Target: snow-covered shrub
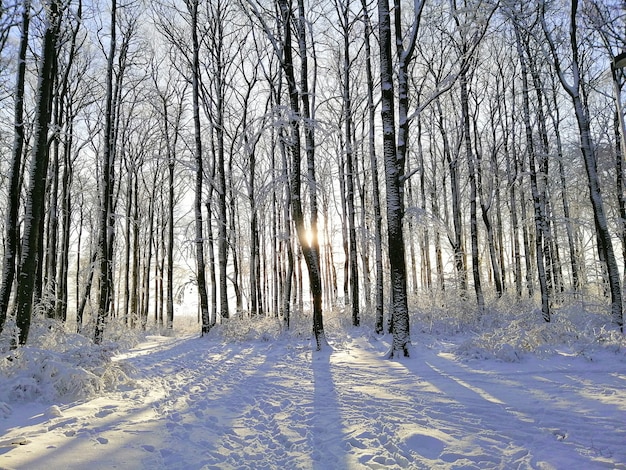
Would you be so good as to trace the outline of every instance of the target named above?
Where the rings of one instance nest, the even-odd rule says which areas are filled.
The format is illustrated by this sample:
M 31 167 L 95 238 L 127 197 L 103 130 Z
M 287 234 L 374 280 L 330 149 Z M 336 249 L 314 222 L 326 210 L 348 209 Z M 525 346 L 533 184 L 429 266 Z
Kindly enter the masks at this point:
M 466 341 L 460 343 L 455 352 L 467 358 L 493 358 L 508 362 L 520 360 L 527 354 L 533 354 L 545 357 L 565 352 L 592 358 L 594 350 L 609 349 L 626 357 L 626 337 L 612 325 L 610 315 L 585 310 L 580 304 L 573 304 L 553 309 L 551 322 L 544 322 L 539 309 L 530 309 L 527 304 L 507 310 L 501 309 L 485 313 L 480 326 Z
M 500 299 L 486 293 L 486 308 L 479 312 L 473 300 L 462 300 L 458 294 L 448 292 L 445 297 L 439 294 L 412 297 L 411 320 L 411 333 L 413 341 L 440 347 L 448 340 L 455 353 L 466 358 L 481 359 L 490 358 L 508 362 L 520 361 L 527 354 L 548 356 L 565 352 L 589 357 L 598 348 L 614 351 L 626 356 L 626 337 L 620 333 L 611 321 L 610 308 L 605 299 L 594 298 L 590 296 L 565 298 L 562 305 L 553 307 L 551 323 L 547 323 L 543 320 L 537 299 L 518 299 L 508 293 Z
M 0 396 L 5 396 L 12 401 L 26 401 L 41 400 L 45 401 L 72 400 L 91 397 L 101 391 L 114 389 L 117 385 L 129 381 L 127 371 L 119 364 L 110 360 L 111 352 L 99 347 L 83 347 L 72 350 L 61 352 L 25 346 L 4 355 L 0 361 Z
M 13 350 L 8 347 L 11 340 L 9 335 L 2 335 L 2 354 L 0 358 L 0 396 L 5 397 L 11 401 L 41 401 L 73 400 L 91 397 L 103 390 L 113 389 L 119 384 L 129 382 L 128 373 L 120 363 L 111 361 L 111 357 L 121 348 L 118 344 L 109 341 L 97 346 L 89 339 L 79 334 L 73 333 L 64 323 L 37 315 L 33 319 L 28 344 Z
M 237 341 L 237 342 L 254 340 L 271 341 L 276 339 L 281 335 L 282 331 L 280 320 L 274 317 L 267 317 L 262 315 L 254 317 L 242 317 L 236 316 L 228 319 L 215 327 L 213 331 L 226 342 Z

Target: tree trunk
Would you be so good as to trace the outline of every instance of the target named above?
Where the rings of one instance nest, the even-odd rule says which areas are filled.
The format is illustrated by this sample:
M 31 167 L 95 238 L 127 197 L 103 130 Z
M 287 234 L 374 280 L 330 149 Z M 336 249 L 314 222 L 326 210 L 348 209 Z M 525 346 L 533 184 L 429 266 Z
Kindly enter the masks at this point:
M 467 71 L 463 70 L 460 76 L 461 100 L 462 115 L 463 135 L 468 166 L 468 173 L 470 185 L 470 233 L 472 260 L 472 271 L 474 283 L 474 288 L 479 312 L 484 311 L 484 296 L 482 290 L 480 272 L 480 265 L 478 249 L 477 205 L 477 191 L 476 174 L 474 156 L 472 149 L 470 128 L 469 105 Z M 464 46 L 463 55 L 467 54 L 467 47 Z
M 450 182 L 452 206 L 453 235 L 449 237 L 449 241 L 452 247 L 454 254 L 454 261 L 461 298 L 464 299 L 467 297 L 467 265 L 463 239 L 462 217 L 461 210 L 461 200 L 458 161 L 458 153 L 453 155 L 445 125 L 441 103 L 441 99 L 436 98 L 438 125 L 442 138 L 444 156 L 446 160 L 450 177 Z
M 400 158 L 404 154 L 396 146 L 395 103 L 393 75 L 391 20 L 388 0 L 378 0 L 380 47 L 380 67 L 382 96 L 381 105 L 381 115 L 383 130 L 383 149 L 385 168 L 387 215 L 392 307 L 391 317 L 393 341 L 389 357 L 395 357 L 399 355 L 409 356 L 410 335 L 407 297 L 405 248 L 403 234 L 404 203 L 402 185 L 403 167 L 404 163 Z M 402 147 L 406 148 L 406 142 L 402 142 Z M 396 29 L 401 26 L 396 23 Z M 400 15 L 399 11 L 395 14 Z
M 551 322 L 551 309 L 546 271 L 544 263 L 543 249 L 543 238 L 544 234 L 543 225 L 543 220 L 545 216 L 542 210 L 543 206 L 538 185 L 535 150 L 530 115 L 530 105 L 529 94 L 528 71 L 525 53 L 522 48 L 519 26 L 515 24 L 515 29 L 518 53 L 520 62 L 522 81 L 523 117 L 526 134 L 526 140 L 529 165 L 529 173 L 531 185 L 531 189 L 534 206 L 535 236 L 535 250 L 537 269 L 541 295 L 542 313 L 543 319 L 547 322 Z
M 174 231 L 175 193 L 174 189 L 175 179 L 175 159 L 176 145 L 178 133 L 178 126 L 176 126 L 173 145 L 169 143 L 169 131 L 167 121 L 167 114 L 165 114 L 166 130 L 166 137 L 168 141 L 168 195 L 167 222 L 168 232 L 166 249 L 167 267 L 166 296 L 166 327 L 169 331 L 173 329 L 174 315 L 174 258 L 173 254 L 175 244 Z M 165 104 L 164 109 L 168 108 Z
M 46 24 L 42 48 L 43 54 L 37 90 L 36 119 L 33 153 L 30 170 L 29 187 L 25 207 L 25 221 L 16 297 L 16 323 L 19 330 L 19 345 L 25 345 L 27 340 L 32 317 L 34 284 L 39 260 L 44 254 L 39 251 L 41 229 L 43 225 L 46 181 L 49 154 L 48 143 L 48 133 L 51 116 L 51 109 L 56 63 L 56 50 L 62 13 L 58 0 L 52 0 L 46 13 Z
M 94 339 L 96 344 L 102 343 L 105 323 L 109 313 L 113 287 L 110 275 L 111 266 L 109 264 L 110 257 L 109 232 L 113 230 L 112 221 L 112 206 L 111 201 L 113 193 L 115 140 L 114 117 L 114 94 L 113 90 L 114 68 L 114 60 L 116 52 L 116 38 L 117 0 L 111 0 L 111 28 L 109 54 L 107 60 L 106 85 L 104 148 L 102 170 L 98 250 L 99 280 L 99 289 L 98 306 Z
M 340 19 L 343 38 L 343 89 L 342 100 L 344 127 L 344 135 L 346 162 L 346 186 L 347 218 L 349 249 L 349 264 L 350 296 L 352 319 L 353 326 L 359 326 L 360 320 L 359 303 L 360 305 L 359 290 L 358 256 L 357 249 L 355 213 L 355 172 L 352 123 L 352 108 L 350 75 L 351 71 L 351 62 L 349 49 L 350 43 L 349 31 L 350 27 L 349 21 L 350 1 L 346 0 L 343 6 Z
M 203 188 L 203 160 L 199 102 L 200 90 L 200 76 L 199 53 L 200 46 L 198 36 L 198 6 L 199 0 L 187 0 L 187 7 L 191 16 L 191 29 L 193 53 L 192 66 L 192 98 L 194 133 L 195 188 L 194 205 L 195 228 L 196 264 L 196 278 L 198 290 L 200 312 L 202 323 L 202 335 L 207 334 L 211 327 L 211 319 L 209 314 L 206 284 L 202 206 Z
M 577 33 L 577 20 L 578 0 L 571 0 L 569 38 L 571 51 L 571 67 L 572 83 L 568 83 L 552 36 L 548 30 L 542 10 L 542 26 L 550 47 L 559 79 L 564 89 L 572 101 L 579 130 L 580 144 L 588 180 L 589 195 L 594 214 L 594 219 L 597 232 L 598 249 L 607 271 L 611 296 L 611 310 L 614 322 L 623 332 L 623 311 L 620 275 L 614 252 L 600 188 L 595 150 L 590 128 L 590 117 L 581 97 L 581 76 L 579 62 L 579 54 Z
M 2 270 L 2 283 L 0 287 L 0 334 L 3 330 L 6 320 L 10 297 L 13 285 L 18 254 L 19 236 L 18 220 L 21 188 L 21 176 L 22 158 L 24 143 L 24 101 L 26 66 L 26 56 L 28 49 L 29 29 L 31 9 L 31 0 L 24 0 L 22 7 L 22 20 L 17 72 L 14 107 L 14 137 L 11 166 L 8 176 L 8 194 L 4 254 Z
M 323 327 L 322 308 L 323 292 L 320 266 L 319 245 L 317 235 L 317 207 L 315 194 L 314 163 L 314 144 L 312 123 L 308 122 L 305 126 L 305 137 L 308 166 L 310 215 L 311 225 L 310 230 L 312 240 L 310 242 L 305 224 L 301 198 L 301 178 L 300 174 L 301 160 L 300 129 L 299 121 L 301 116 L 299 102 L 302 98 L 303 108 L 302 117 L 307 121 L 311 119 L 307 82 L 306 49 L 304 5 L 302 0 L 298 0 L 298 42 L 301 53 L 301 95 L 297 91 L 293 62 L 291 31 L 291 26 L 293 19 L 293 13 L 287 0 L 278 0 L 282 19 L 284 48 L 281 63 L 287 80 L 290 106 L 291 110 L 290 125 L 291 133 L 288 146 L 292 157 L 292 171 L 290 185 L 291 211 L 302 253 L 308 269 L 310 288 L 313 301 L 313 332 L 316 343 L 316 349 L 320 350 L 327 344 Z
M 370 40 L 372 33 L 372 28 L 366 0 L 361 0 L 364 25 L 365 29 L 364 34 L 366 69 L 368 122 L 368 149 L 370 165 L 370 169 L 372 176 L 372 202 L 374 214 L 375 271 L 375 329 L 378 334 L 382 334 L 384 329 L 384 289 L 382 243 L 382 220 L 378 170 L 378 164 L 375 141 L 376 135 L 375 128 L 374 77 L 372 69 L 372 56 Z

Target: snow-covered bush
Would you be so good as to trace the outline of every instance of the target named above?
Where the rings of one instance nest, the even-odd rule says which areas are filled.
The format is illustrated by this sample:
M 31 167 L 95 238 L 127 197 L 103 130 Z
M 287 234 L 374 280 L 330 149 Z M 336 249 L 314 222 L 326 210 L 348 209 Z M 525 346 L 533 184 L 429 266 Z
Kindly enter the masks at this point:
M 493 358 L 507 362 L 520 361 L 527 353 L 546 357 L 563 353 L 579 355 L 592 359 L 594 351 L 598 349 L 609 349 L 621 355 L 626 359 L 626 337 L 615 328 L 608 313 L 608 308 L 601 314 L 579 302 L 566 305 L 553 309 L 551 322 L 544 322 L 540 311 L 529 302 L 514 302 L 509 299 L 505 302 L 501 301 L 495 302 L 480 315 L 458 314 L 458 310 L 452 309 L 447 312 L 440 311 L 441 318 L 432 319 L 433 312 L 415 314 L 413 320 L 415 329 L 430 321 L 429 333 L 439 335 L 456 331 L 468 337 L 463 341 L 457 341 L 454 352 L 466 358 L 478 359 Z
M 69 401 L 93 396 L 101 391 L 114 389 L 119 384 L 129 382 L 128 371 L 119 363 L 111 361 L 111 357 L 121 349 L 119 344 L 109 341 L 97 346 L 89 339 L 82 335 L 70 331 L 67 324 L 37 315 L 33 319 L 28 344 L 13 350 L 9 349 L 13 338 L 11 334 L 3 334 L 0 340 L 0 397 L 5 397 L 11 401 L 32 401 L 36 400 L 49 401 Z M 137 338 L 129 339 L 129 335 L 125 333 L 125 346 L 137 343 Z
M 214 327 L 213 334 L 220 337 L 225 342 L 237 341 L 237 342 L 254 340 L 271 341 L 277 339 L 282 333 L 282 328 L 280 320 L 274 317 L 267 317 L 262 315 L 255 317 L 243 317 L 235 316 Z

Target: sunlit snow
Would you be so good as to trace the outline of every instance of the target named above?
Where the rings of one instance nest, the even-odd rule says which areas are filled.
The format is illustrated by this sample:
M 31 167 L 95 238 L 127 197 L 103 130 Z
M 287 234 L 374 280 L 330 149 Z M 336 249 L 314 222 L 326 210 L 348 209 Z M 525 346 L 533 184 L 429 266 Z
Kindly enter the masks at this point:
M 626 353 L 621 335 L 593 326 L 593 317 L 581 316 L 577 325 L 565 320 L 547 325 L 523 315 L 474 322 L 484 329 L 470 333 L 459 333 L 467 328 L 414 316 L 412 358 L 391 361 L 384 358 L 392 338 L 376 336 L 368 327 L 351 328 L 347 313 L 327 320 L 327 332 L 333 349 L 318 353 L 312 351 L 307 331 L 308 318 L 294 319 L 295 331 L 281 333 L 273 320 L 230 320 L 228 327 L 215 328 L 205 339 L 180 327 L 175 338 L 148 334 L 131 350 L 118 343 L 114 359 L 99 363 L 106 351 L 68 338 L 65 351 L 47 355 L 36 347 L 24 348 L 21 354 L 39 357 L 38 362 L 4 352 L 0 359 L 0 468 L 21 469 L 384 469 L 565 469 L 626 468 Z M 81 398 L 68 400 L 55 385 L 62 375 L 74 374 L 94 389 Z M 55 373 L 42 374 L 42 362 L 56 365 Z M 109 385 L 86 378 L 89 368 Z M 65 396 L 81 396 L 81 391 L 68 389 Z

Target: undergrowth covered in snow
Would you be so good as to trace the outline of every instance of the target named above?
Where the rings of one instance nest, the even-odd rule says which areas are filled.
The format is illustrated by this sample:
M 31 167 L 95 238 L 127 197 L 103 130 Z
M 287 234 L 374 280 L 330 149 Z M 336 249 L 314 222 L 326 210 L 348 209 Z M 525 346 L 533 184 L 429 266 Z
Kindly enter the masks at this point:
M 467 303 L 459 302 L 442 307 L 432 305 L 428 308 L 415 311 L 412 318 L 413 341 L 445 342 L 446 338 L 456 337 L 451 352 L 466 360 L 477 359 L 494 359 L 506 362 L 519 362 L 528 354 L 544 358 L 559 354 L 583 356 L 592 361 L 595 350 L 610 350 L 626 361 L 626 336 L 613 324 L 606 308 L 598 308 L 598 304 L 576 301 L 554 308 L 550 322 L 544 321 L 540 312 L 531 301 L 521 302 L 506 297 L 493 302 L 482 312 L 467 307 Z
M 607 308 L 600 309 L 594 304 L 575 302 L 556 308 L 551 323 L 544 322 L 534 304 L 504 299 L 491 301 L 488 309 L 480 313 L 467 302 L 445 302 L 433 296 L 427 299 L 415 299 L 422 307 L 411 310 L 412 342 L 457 355 L 464 360 L 496 360 L 508 362 L 522 361 L 529 355 L 545 358 L 558 354 L 577 355 L 593 360 L 595 351 L 613 351 L 622 361 L 626 361 L 626 337 L 611 324 Z M 73 332 L 68 325 L 36 315 L 31 328 L 29 345 L 15 349 L 10 347 L 14 331 L 9 325 L 0 337 L 0 417 L 10 409 L 7 403 L 29 401 L 55 402 L 85 399 L 122 386 L 132 386 L 132 371 L 125 369 L 124 363 L 110 360 L 114 355 L 129 349 L 144 339 L 149 334 L 166 334 L 153 325 L 145 330 L 129 330 L 123 323 L 115 321 L 108 324 L 105 342 L 96 346 L 87 336 Z M 290 341 L 301 344 L 311 340 L 311 316 L 304 313 L 293 313 L 289 329 L 279 318 L 262 316 L 252 318 L 235 316 L 212 329 L 206 340 L 226 343 L 253 341 Z M 346 339 L 357 335 L 374 336 L 372 312 L 362 312 L 362 327 L 352 328 L 350 312 L 342 308 L 325 312 L 325 330 L 332 344 L 339 349 Z M 175 320 L 175 334 L 198 334 L 199 326 L 195 317 L 183 316 Z
M 11 349 L 14 339 L 11 328 L 0 337 L 0 405 L 4 399 L 9 402 L 41 401 L 45 402 L 78 400 L 95 396 L 102 391 L 113 390 L 120 385 L 130 382 L 129 373 L 123 366 L 110 360 L 114 355 L 135 345 L 144 337 L 145 333 L 127 329 L 116 322 L 112 322 L 105 341 L 99 345 L 94 344 L 88 337 L 71 331 L 69 327 L 61 322 L 35 315 L 27 346 Z M 2 416 L 2 406 L 0 406 L 0 416 Z

